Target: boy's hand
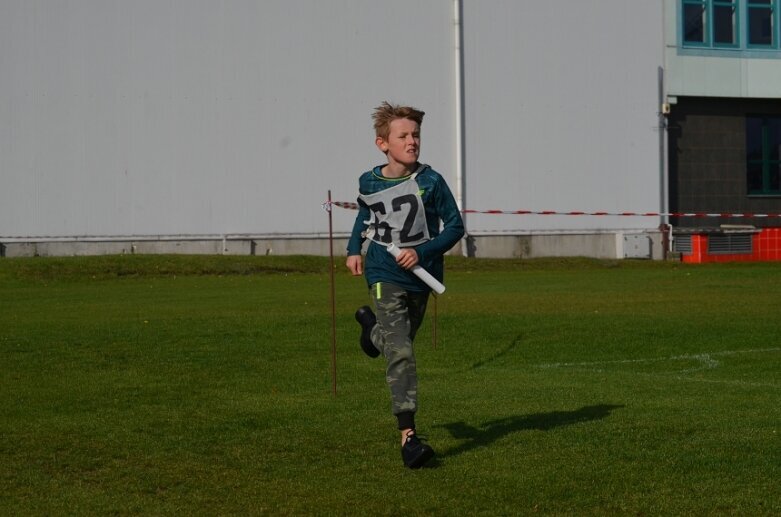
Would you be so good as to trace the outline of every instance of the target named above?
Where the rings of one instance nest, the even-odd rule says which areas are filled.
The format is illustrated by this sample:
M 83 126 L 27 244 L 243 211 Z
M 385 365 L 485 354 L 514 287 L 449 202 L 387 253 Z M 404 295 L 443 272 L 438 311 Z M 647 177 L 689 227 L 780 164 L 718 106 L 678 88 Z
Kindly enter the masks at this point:
M 397 264 L 401 267 L 405 269 L 410 269 L 419 263 L 419 259 L 417 253 L 413 248 L 403 248 L 400 252 L 396 259 Z
M 362 259 L 361 255 L 353 255 L 347 257 L 346 264 L 347 268 L 349 269 L 353 276 L 359 276 L 363 274 L 362 265 Z

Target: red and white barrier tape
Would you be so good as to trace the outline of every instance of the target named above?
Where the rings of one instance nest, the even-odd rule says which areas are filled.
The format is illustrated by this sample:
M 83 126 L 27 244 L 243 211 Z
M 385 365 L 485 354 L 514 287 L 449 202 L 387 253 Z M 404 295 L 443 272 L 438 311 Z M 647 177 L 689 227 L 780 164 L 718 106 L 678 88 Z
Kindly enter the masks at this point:
M 511 211 L 505 210 L 482 210 L 464 209 L 461 213 L 468 214 L 497 214 L 520 215 L 553 215 L 576 216 L 613 216 L 646 217 L 678 217 L 701 218 L 781 218 L 781 213 L 756 214 L 754 213 L 716 213 L 694 212 L 671 212 L 667 213 L 659 212 L 588 212 L 572 211 L 568 212 L 548 211 L 515 210 Z M 323 203 L 323 208 L 330 211 L 330 204 L 347 209 L 358 210 L 358 203 L 349 202 L 334 201 Z

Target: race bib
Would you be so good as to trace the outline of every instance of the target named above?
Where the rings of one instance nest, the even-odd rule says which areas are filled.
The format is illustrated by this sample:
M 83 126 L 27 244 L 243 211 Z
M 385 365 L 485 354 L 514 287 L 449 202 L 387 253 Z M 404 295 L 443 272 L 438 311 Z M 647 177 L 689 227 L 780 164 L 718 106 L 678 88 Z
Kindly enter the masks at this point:
M 419 191 L 419 187 L 415 179 L 418 174 L 413 174 L 411 178 L 395 186 L 373 194 L 358 196 L 369 208 L 371 216 L 365 233 L 365 237 L 384 245 L 394 243 L 400 247 L 413 247 L 430 239 L 426 222 L 424 206 Z

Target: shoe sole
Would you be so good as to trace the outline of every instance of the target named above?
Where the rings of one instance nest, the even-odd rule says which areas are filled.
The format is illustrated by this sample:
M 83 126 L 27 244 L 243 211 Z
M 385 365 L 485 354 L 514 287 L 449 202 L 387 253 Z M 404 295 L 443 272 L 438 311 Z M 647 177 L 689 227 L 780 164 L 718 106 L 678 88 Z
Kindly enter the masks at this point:
M 369 307 L 364 306 L 358 309 L 355 314 L 355 319 L 362 326 L 360 341 L 361 348 L 365 354 L 371 358 L 375 358 L 380 355 L 380 351 L 372 344 L 369 336 L 370 331 L 365 330 L 362 319 L 363 319 L 364 315 L 368 315 L 375 320 L 376 325 L 376 317 Z

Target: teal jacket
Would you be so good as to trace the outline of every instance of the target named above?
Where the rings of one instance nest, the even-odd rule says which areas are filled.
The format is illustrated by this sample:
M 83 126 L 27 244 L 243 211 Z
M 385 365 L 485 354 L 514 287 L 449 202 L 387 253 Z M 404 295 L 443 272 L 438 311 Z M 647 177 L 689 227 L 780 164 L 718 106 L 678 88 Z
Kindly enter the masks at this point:
M 426 165 L 416 178 L 423 203 L 430 240 L 415 247 L 419 260 L 419 264 L 441 282 L 443 281 L 444 265 L 443 255 L 455 245 L 464 235 L 464 224 L 455 200 L 447 184 L 442 176 Z M 365 277 L 369 286 L 379 282 L 388 282 L 399 286 L 409 291 L 420 292 L 428 291 L 431 289 L 411 272 L 399 267 L 384 246 L 371 241 L 368 248 L 364 268 Z M 378 166 L 364 173 L 359 177 L 359 192 L 364 195 L 372 194 L 399 184 L 410 179 L 411 175 L 400 178 L 384 178 L 381 173 L 382 166 Z M 370 215 L 368 207 L 358 198 L 359 208 L 347 249 L 347 255 L 360 255 L 365 239 L 363 233 L 366 229 Z

